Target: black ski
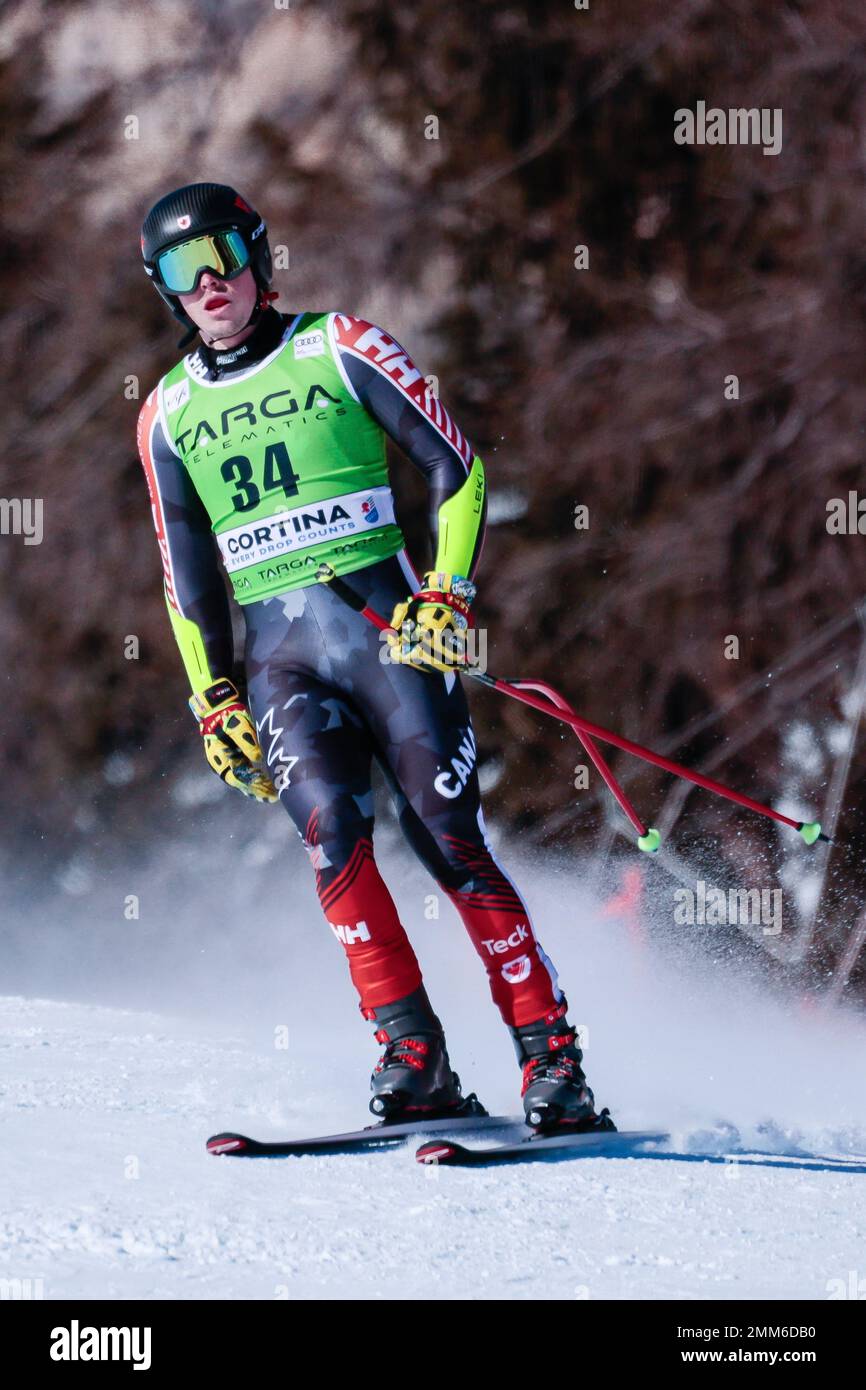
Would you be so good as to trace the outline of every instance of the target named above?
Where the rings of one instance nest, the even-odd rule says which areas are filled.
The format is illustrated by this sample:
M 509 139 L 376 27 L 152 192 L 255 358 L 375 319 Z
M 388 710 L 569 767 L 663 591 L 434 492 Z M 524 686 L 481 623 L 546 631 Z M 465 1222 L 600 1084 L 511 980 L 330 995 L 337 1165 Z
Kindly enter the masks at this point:
M 587 1156 L 627 1156 L 639 1153 L 644 1145 L 658 1144 L 671 1139 L 668 1133 L 655 1131 L 598 1131 L 537 1136 L 485 1148 L 469 1148 L 445 1138 L 426 1142 L 415 1153 L 419 1163 L 455 1166 L 488 1166 L 492 1164 L 536 1161 L 556 1153 L 574 1157 Z
M 207 1140 L 207 1150 L 218 1156 L 251 1157 L 274 1157 L 350 1153 L 398 1144 L 413 1135 L 479 1131 L 484 1130 L 525 1127 L 523 1116 L 490 1116 L 483 1111 L 435 1119 L 421 1119 L 394 1123 L 378 1122 L 357 1131 L 281 1141 L 261 1141 L 233 1132 L 218 1133 Z

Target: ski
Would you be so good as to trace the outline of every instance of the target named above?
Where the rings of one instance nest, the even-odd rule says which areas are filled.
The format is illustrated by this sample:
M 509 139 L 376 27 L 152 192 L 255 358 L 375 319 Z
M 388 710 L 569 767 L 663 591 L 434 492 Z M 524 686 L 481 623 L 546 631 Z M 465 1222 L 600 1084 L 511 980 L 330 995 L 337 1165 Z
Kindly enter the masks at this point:
M 287 1140 L 259 1140 L 234 1132 L 218 1133 L 207 1140 L 207 1151 L 217 1156 L 248 1157 L 278 1157 L 350 1153 L 375 1149 L 397 1144 L 414 1135 L 478 1131 L 524 1127 L 526 1122 L 522 1116 L 491 1116 L 484 1113 L 392 1123 L 378 1122 L 359 1130 L 344 1133 Z
M 429 1141 L 420 1146 L 416 1153 L 418 1163 L 452 1166 L 488 1166 L 492 1164 L 537 1161 L 555 1153 L 565 1153 L 572 1157 L 589 1156 L 615 1157 L 636 1154 L 646 1145 L 663 1143 L 671 1138 L 668 1133 L 657 1131 L 592 1131 L 594 1132 L 531 1136 L 518 1141 L 494 1145 L 487 1148 L 470 1148 L 447 1139 Z

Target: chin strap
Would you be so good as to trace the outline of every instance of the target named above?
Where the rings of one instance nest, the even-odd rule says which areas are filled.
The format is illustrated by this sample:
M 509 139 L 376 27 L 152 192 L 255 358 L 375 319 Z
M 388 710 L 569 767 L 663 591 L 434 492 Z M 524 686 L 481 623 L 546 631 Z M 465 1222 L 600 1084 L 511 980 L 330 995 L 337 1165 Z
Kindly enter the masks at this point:
M 279 298 L 279 292 L 262 289 L 254 306 L 249 318 L 244 326 L 245 329 L 256 324 L 262 315 L 267 310 L 272 300 Z
M 267 309 L 272 301 L 279 297 L 279 292 L 262 289 L 252 311 L 250 317 L 244 327 L 247 328 L 256 324 L 262 315 Z
M 279 291 L 262 290 L 254 306 L 250 316 L 243 328 L 247 328 L 256 324 L 264 311 L 270 306 L 271 302 L 279 298 Z M 177 345 L 179 349 L 186 348 L 201 331 L 194 323 L 185 335 L 179 340 Z M 202 340 L 208 348 L 213 346 L 214 339 L 208 341 L 202 333 Z

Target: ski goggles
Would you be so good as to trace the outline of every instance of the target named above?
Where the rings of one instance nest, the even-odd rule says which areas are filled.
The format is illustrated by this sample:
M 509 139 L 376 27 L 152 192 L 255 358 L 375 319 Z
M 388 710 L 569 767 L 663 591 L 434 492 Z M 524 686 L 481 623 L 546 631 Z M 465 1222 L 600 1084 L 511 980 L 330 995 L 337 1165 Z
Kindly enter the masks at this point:
M 226 281 L 232 279 L 248 266 L 251 254 L 240 231 L 230 230 L 200 236 L 178 244 L 159 254 L 155 261 L 156 271 L 163 289 L 175 294 L 190 293 L 194 291 L 203 272 L 210 269 Z

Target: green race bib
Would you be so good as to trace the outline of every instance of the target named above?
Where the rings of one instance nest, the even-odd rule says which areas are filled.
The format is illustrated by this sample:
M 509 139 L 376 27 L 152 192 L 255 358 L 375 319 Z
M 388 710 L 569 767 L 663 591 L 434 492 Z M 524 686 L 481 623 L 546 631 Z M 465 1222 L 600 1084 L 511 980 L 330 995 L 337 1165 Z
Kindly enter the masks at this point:
M 397 553 L 405 542 L 396 521 L 386 465 L 384 432 L 354 396 L 338 365 L 329 331 L 329 314 L 299 314 L 272 355 L 226 382 L 208 382 L 193 374 L 193 355 L 182 360 L 159 384 L 162 425 L 206 509 L 237 599 L 242 605 L 314 582 L 317 567 L 325 560 L 338 573 L 350 572 Z

